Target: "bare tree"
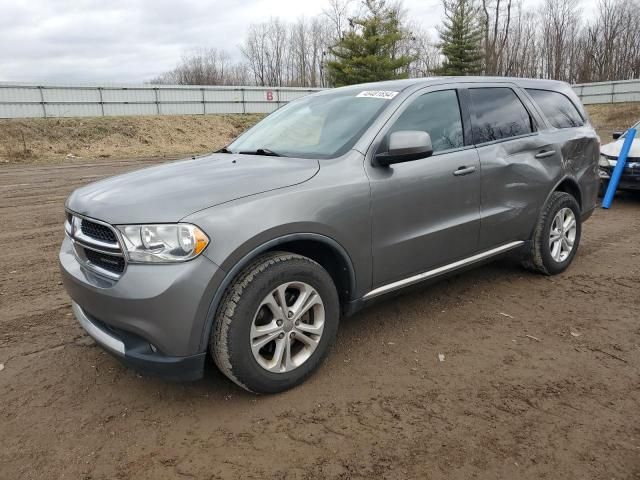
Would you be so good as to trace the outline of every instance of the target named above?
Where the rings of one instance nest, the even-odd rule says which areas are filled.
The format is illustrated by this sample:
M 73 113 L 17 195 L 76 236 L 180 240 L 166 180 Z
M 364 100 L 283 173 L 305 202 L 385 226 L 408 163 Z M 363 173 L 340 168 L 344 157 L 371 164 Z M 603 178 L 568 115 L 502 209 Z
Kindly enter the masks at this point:
M 253 75 L 254 83 L 263 86 L 268 84 L 267 68 L 267 53 L 266 34 L 267 28 L 266 24 L 253 24 L 248 27 L 248 30 L 245 36 L 245 41 L 241 48 L 242 53 L 248 63 L 248 66 Z
M 253 73 L 255 82 L 259 85 L 280 86 L 285 85 L 289 35 L 287 25 L 278 18 L 272 18 L 268 22 L 250 25 L 246 38 L 241 50 L 248 63 L 249 67 Z
M 621 0 L 600 0 L 597 10 L 598 14 L 594 22 L 587 26 L 581 38 L 584 56 L 580 65 L 576 81 L 582 82 L 601 81 L 612 79 L 621 79 L 637 77 L 640 46 L 640 31 L 638 26 L 640 21 L 640 7 L 637 3 Z
M 400 46 L 401 54 L 409 56 L 414 59 L 409 65 L 407 69 L 408 76 L 412 78 L 432 76 L 441 65 L 441 53 L 436 41 L 434 40 L 429 32 L 416 22 L 408 22 L 403 26 L 407 33 L 404 41 Z
M 522 0 L 476 0 L 483 26 L 483 61 L 485 74 L 559 79 L 571 82 L 587 82 L 639 78 L 640 69 L 640 0 L 599 0 L 594 16 L 588 17 L 580 8 L 580 0 L 544 0 L 541 9 L 524 8 Z M 363 3 L 355 0 L 327 0 L 323 15 L 289 22 L 274 18 L 262 23 L 249 25 L 240 48 L 242 57 L 235 59 L 225 50 L 214 48 L 203 48 L 185 54 L 175 68 L 153 79 L 151 83 L 227 85 L 295 86 L 306 87 L 328 86 L 324 68 L 331 55 L 330 50 L 351 27 L 349 20 L 358 16 Z M 402 70 L 410 77 L 430 76 L 441 65 L 442 55 L 430 32 L 421 26 L 420 19 L 413 18 L 399 0 L 389 0 L 388 6 L 398 18 L 403 35 L 392 48 L 392 56 L 409 56 L 413 61 Z
M 287 55 L 289 62 L 285 83 L 294 86 L 312 87 L 323 86 L 323 76 L 322 65 L 324 53 L 329 47 L 328 39 L 332 30 L 327 21 L 321 17 L 317 17 L 309 21 L 302 17 L 290 25 L 289 48 Z
M 512 8 L 512 0 L 482 0 L 482 15 L 484 39 L 484 43 L 483 47 L 485 52 L 484 66 L 486 75 L 496 75 L 500 73 L 500 68 L 502 61 L 502 57 L 510 32 Z
M 352 14 L 353 0 L 328 0 L 328 7 L 323 10 L 323 14 L 330 22 L 333 28 L 333 34 L 332 36 L 335 40 L 341 38 L 349 23 L 349 18 Z
M 247 80 L 246 70 L 243 65 L 232 63 L 230 57 L 226 51 L 213 48 L 200 48 L 184 55 L 179 65 L 172 70 L 161 75 L 151 81 L 151 83 L 162 84 L 195 85 L 228 85 L 241 84 Z
M 542 54 L 541 59 L 543 75 L 548 78 L 569 81 L 575 65 L 576 55 L 575 51 L 581 20 L 578 10 L 578 0 L 545 0 L 543 12 L 542 45 Z
M 510 32 L 506 42 L 500 62 L 500 73 L 507 76 L 528 77 L 536 77 L 540 75 L 540 67 L 539 63 L 540 53 L 540 44 L 538 22 L 538 16 L 533 12 L 524 10 L 520 2 L 516 7 L 515 12 L 512 16 Z

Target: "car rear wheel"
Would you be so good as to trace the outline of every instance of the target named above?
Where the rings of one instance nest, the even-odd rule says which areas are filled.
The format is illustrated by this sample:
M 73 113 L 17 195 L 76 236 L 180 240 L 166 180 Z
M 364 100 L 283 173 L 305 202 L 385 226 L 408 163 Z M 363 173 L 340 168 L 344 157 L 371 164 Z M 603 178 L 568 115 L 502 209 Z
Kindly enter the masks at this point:
M 562 272 L 568 268 L 574 258 L 579 245 L 581 234 L 581 222 L 579 205 L 573 196 L 564 192 L 554 192 L 541 212 L 535 229 L 528 256 L 523 263 L 527 269 L 549 275 L 554 275 Z
M 217 312 L 210 342 L 210 351 L 217 366 L 226 376 L 245 389 L 258 393 L 275 393 L 291 388 L 302 382 L 318 367 L 335 338 L 339 321 L 339 301 L 335 285 L 326 270 L 316 262 L 304 256 L 285 252 L 273 252 L 260 257 L 245 269 L 228 289 Z

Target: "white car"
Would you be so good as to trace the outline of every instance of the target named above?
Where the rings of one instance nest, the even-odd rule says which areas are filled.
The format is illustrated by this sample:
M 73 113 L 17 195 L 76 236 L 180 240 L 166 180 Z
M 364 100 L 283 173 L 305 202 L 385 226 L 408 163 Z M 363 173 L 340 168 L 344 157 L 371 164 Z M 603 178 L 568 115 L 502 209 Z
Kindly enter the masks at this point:
M 638 122 L 630 128 L 638 130 L 632 144 L 627 160 L 626 166 L 623 172 L 618 188 L 620 190 L 631 190 L 640 191 L 640 122 Z M 609 143 L 601 147 L 601 151 L 599 165 L 599 170 L 601 181 L 601 195 L 605 192 L 612 172 L 617 163 L 617 160 L 622 148 L 626 135 L 621 132 L 615 132 L 613 135 L 614 142 Z

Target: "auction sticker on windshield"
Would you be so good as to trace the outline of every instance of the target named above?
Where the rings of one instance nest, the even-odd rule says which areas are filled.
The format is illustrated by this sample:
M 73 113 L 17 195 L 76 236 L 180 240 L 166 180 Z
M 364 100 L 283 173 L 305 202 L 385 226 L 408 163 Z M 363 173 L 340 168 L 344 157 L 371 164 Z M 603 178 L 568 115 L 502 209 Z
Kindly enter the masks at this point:
M 362 91 L 355 97 L 359 97 L 376 98 L 385 99 L 389 100 L 394 98 L 399 92 L 393 91 Z

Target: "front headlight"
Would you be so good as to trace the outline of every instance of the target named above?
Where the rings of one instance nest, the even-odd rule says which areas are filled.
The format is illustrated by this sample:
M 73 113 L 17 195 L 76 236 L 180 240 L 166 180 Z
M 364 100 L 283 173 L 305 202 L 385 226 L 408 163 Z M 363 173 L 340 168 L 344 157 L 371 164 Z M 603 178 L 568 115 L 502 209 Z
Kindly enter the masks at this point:
M 599 166 L 607 168 L 610 167 L 609 161 L 607 157 L 601 154 L 599 158 Z
M 196 257 L 205 249 L 209 242 L 208 236 L 196 226 L 184 223 L 178 224 L 134 225 L 116 226 L 121 233 L 131 262 L 148 263 L 163 263 L 187 261 Z

